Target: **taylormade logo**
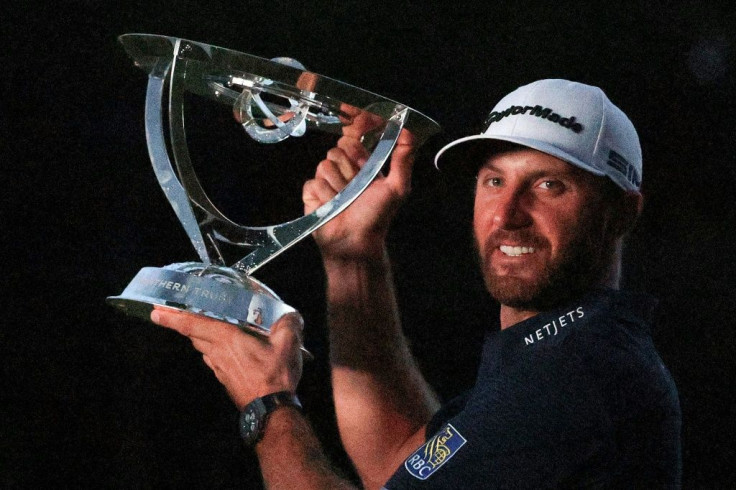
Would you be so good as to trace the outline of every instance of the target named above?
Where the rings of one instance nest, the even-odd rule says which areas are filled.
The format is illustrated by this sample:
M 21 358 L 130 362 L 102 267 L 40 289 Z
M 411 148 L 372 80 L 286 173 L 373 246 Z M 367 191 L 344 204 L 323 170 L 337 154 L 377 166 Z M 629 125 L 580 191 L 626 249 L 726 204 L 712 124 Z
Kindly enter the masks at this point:
M 554 123 L 556 123 L 577 133 L 583 132 L 583 125 L 577 122 L 575 117 L 563 117 L 555 112 L 550 108 L 544 108 L 540 105 L 535 106 L 512 106 L 505 110 L 499 112 L 495 111 L 490 113 L 486 121 L 486 127 L 493 123 L 501 120 L 506 117 L 514 115 L 528 115 L 542 118 Z

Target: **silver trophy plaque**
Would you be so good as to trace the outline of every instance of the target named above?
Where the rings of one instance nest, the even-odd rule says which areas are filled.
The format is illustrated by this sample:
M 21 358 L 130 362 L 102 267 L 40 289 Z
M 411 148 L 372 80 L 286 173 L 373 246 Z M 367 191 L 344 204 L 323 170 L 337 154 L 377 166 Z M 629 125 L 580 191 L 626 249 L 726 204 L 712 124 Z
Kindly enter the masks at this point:
M 251 276 L 256 270 L 307 236 L 341 212 L 361 194 L 379 173 L 390 155 L 403 128 L 410 131 L 420 144 L 440 129 L 435 122 L 418 112 L 391 100 L 306 70 L 300 63 L 288 58 L 265 59 L 231 50 L 178 38 L 145 34 L 127 34 L 120 37 L 120 41 L 137 66 L 148 73 L 145 113 L 146 138 L 151 161 L 159 183 L 196 251 L 200 260 L 142 269 L 120 295 L 107 298 L 108 303 L 129 314 L 148 319 L 154 305 L 166 306 L 232 323 L 251 333 L 268 334 L 271 326 L 283 314 L 294 311 L 269 288 Z M 187 142 L 184 120 L 184 99 L 191 96 L 227 105 L 234 117 L 227 116 L 234 124 L 242 126 L 245 137 L 264 145 L 271 145 L 315 131 L 339 134 L 360 112 L 382 123 L 361 138 L 370 156 L 355 177 L 334 198 L 311 213 L 283 223 L 267 226 L 243 226 L 224 216 L 211 202 L 195 172 Z M 226 265 L 222 246 L 246 248 L 249 253 L 230 265 Z M 216 171 L 217 160 L 203 163 Z

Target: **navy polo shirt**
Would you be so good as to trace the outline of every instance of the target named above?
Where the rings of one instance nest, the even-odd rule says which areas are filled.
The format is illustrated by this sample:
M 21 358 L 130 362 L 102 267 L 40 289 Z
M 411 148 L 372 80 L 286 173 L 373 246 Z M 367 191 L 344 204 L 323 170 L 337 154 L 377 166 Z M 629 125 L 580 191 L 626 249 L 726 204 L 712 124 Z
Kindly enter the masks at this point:
M 679 486 L 681 471 L 680 433 L 681 415 L 675 383 L 655 350 L 650 334 L 651 317 L 656 301 L 645 295 L 603 289 L 594 291 L 553 311 L 545 312 L 501 331 L 488 334 L 484 343 L 482 359 L 474 389 L 443 407 L 427 426 L 427 443 L 411 454 L 386 484 L 387 489 L 426 488 L 549 488 L 586 486 L 603 487 L 671 488 Z

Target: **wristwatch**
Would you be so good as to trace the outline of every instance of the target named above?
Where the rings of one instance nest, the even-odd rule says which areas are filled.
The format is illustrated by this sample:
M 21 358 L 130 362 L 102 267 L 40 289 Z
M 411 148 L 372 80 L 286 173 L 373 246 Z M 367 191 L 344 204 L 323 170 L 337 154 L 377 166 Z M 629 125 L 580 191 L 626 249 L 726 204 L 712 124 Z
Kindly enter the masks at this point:
M 295 394 L 287 391 L 281 391 L 258 398 L 246 405 L 239 417 L 239 428 L 241 436 L 246 445 L 253 446 L 262 438 L 267 421 L 269 415 L 278 408 L 284 406 L 292 406 L 302 410 L 301 403 Z

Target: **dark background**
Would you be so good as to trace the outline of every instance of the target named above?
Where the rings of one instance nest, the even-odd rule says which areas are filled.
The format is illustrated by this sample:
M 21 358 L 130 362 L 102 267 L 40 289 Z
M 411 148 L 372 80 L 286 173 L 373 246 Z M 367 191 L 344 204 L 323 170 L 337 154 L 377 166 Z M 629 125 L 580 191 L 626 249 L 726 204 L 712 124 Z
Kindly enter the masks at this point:
M 662 301 L 655 340 L 678 385 L 684 417 L 683 442 L 685 488 L 718 487 L 734 482 L 734 376 L 736 176 L 733 141 L 736 136 L 734 65 L 734 9 L 723 2 L 511 2 L 271 2 L 120 2 L 64 1 L 42 5 L 5 1 L 1 7 L 0 102 L 4 319 L 0 332 L 2 383 L 0 411 L 0 486 L 7 488 L 69 487 L 172 488 L 260 488 L 257 460 L 237 441 L 234 407 L 187 341 L 172 333 L 126 317 L 104 304 L 104 297 L 119 293 L 141 267 L 195 259 L 195 254 L 157 184 L 147 156 L 143 126 L 146 74 L 134 68 L 115 38 L 129 31 L 185 37 L 266 57 L 287 55 L 297 58 L 312 70 L 406 103 L 436 119 L 445 130 L 422 149 L 414 178 L 415 192 L 398 217 L 390 242 L 405 327 L 423 371 L 444 398 L 454 395 L 472 383 L 483 328 L 496 328 L 497 307 L 485 296 L 473 262 L 469 236 L 470 199 L 465 190 L 431 167 L 432 155 L 449 140 L 476 131 L 490 109 L 508 91 L 539 78 L 567 78 L 598 85 L 629 115 L 641 133 L 647 206 L 627 252 L 627 287 L 652 293 Z M 314 246 L 308 239 L 256 275 L 306 316 L 307 344 L 317 358 L 307 365 L 299 392 L 309 417 L 336 464 L 350 475 L 350 468 L 338 445 L 330 399 L 320 262 Z M 212 140 L 214 158 L 228 151 Z M 284 186 L 296 185 L 283 170 Z

